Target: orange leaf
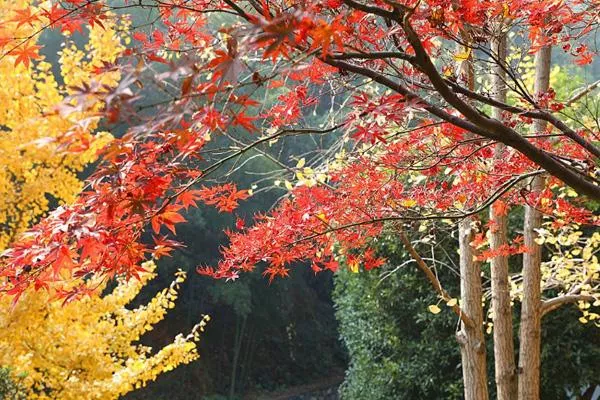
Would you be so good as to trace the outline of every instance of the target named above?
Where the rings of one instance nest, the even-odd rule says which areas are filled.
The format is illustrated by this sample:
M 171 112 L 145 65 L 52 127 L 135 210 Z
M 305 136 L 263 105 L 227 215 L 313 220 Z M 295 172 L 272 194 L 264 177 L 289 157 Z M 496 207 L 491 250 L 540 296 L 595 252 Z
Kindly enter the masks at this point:
M 492 206 L 493 211 L 496 216 L 507 216 L 508 214 L 508 207 L 506 203 L 505 202 L 501 200 L 497 200 Z
M 177 212 L 181 209 L 181 206 L 169 205 L 171 206 L 167 206 L 163 212 L 153 217 L 151 221 L 152 227 L 155 233 L 159 233 L 162 225 L 166 227 L 174 234 L 176 234 L 175 225 L 177 223 L 186 222 L 185 218 Z
M 39 16 L 35 14 L 31 14 L 31 9 L 29 8 L 24 8 L 26 9 L 19 10 L 15 10 L 15 12 L 16 16 L 12 19 L 10 21 L 18 22 L 17 27 L 18 28 L 24 24 L 28 24 L 33 27 L 33 22 L 35 21 L 39 21 Z
M 197 190 L 187 190 L 180 194 L 177 199 L 180 204 L 187 210 L 190 206 L 197 207 L 196 202 L 202 198 L 201 191 Z
M 20 46 L 13 50 L 10 54 L 16 56 L 14 66 L 17 67 L 20 63 L 24 64 L 27 69 L 30 64 L 30 60 L 34 59 L 38 59 L 41 57 L 38 53 L 38 51 L 43 46 L 34 45 L 30 45 L 26 42 L 24 45 Z

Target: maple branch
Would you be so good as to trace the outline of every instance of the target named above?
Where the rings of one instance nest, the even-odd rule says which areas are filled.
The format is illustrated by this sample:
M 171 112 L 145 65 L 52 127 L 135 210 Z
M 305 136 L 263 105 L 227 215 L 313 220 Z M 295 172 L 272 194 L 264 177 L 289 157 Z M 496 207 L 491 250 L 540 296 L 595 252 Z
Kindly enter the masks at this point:
M 353 0 L 343 0 L 344 3 L 350 7 L 364 12 L 380 16 L 386 18 L 393 18 L 394 13 L 380 8 L 363 4 Z
M 151 219 L 152 216 L 160 214 L 168 205 L 180 195 L 191 188 L 194 185 L 203 180 L 222 166 L 229 161 L 234 159 L 242 155 L 261 144 L 281 137 L 316 133 L 317 134 L 323 134 L 335 131 L 345 124 L 340 124 L 329 128 L 320 130 L 310 129 L 283 129 L 271 135 L 266 136 L 248 144 L 232 154 L 221 159 L 202 170 L 199 176 L 193 179 L 182 187 L 180 190 L 166 198 L 160 208 L 151 216 L 145 219 Z
M 468 89 L 449 79 L 444 78 L 444 82 L 449 86 L 457 93 L 464 95 L 472 99 L 500 109 L 506 111 L 527 117 L 541 119 L 543 115 L 541 111 L 537 110 L 528 110 L 515 106 L 510 105 L 492 98 L 473 91 Z
M 259 13 L 262 13 L 264 10 L 261 9 L 261 7 L 256 0 L 247 0 L 254 9 L 256 11 Z
M 545 170 L 538 170 L 525 174 L 519 175 L 507 181 L 479 207 L 464 213 L 458 214 L 436 214 L 412 216 L 389 216 L 354 222 L 339 226 L 335 226 L 328 225 L 328 229 L 321 232 L 317 232 L 309 236 L 305 236 L 290 243 L 289 245 L 293 245 L 325 235 L 350 228 L 379 223 L 398 221 L 419 221 L 442 220 L 460 220 L 477 214 L 486 209 L 500 198 L 519 182 L 525 179 L 544 174 Z
M 364 53 L 360 52 L 352 53 L 344 53 L 334 54 L 329 57 L 338 60 L 361 59 L 374 59 L 395 58 L 404 60 L 409 61 L 413 61 L 414 57 L 403 52 L 382 51 L 380 52 L 376 52 Z
M 574 141 L 597 158 L 600 158 L 600 148 L 592 143 L 588 141 L 583 138 L 575 131 L 569 127 L 564 123 L 549 113 L 542 111 L 542 117 L 540 118 L 550 123 L 565 134 L 568 137 Z
M 341 70 L 345 70 L 356 73 L 369 78 L 376 82 L 381 84 L 405 96 L 406 100 L 417 104 L 427 111 L 447 122 L 466 130 L 494 140 L 500 140 L 497 136 L 480 128 L 476 125 L 466 120 L 454 115 L 448 113 L 441 108 L 430 103 L 400 83 L 392 80 L 370 69 L 341 61 L 334 60 L 329 57 L 321 59 L 323 62 L 336 67 Z
M 483 46 L 475 46 L 464 43 L 460 41 L 463 46 L 471 48 L 473 52 L 476 50 L 481 52 L 488 56 L 499 68 L 508 78 L 509 76 L 514 86 L 510 88 L 522 97 L 525 101 L 530 104 L 535 104 L 534 100 L 529 93 L 517 76 L 515 74 L 512 68 L 506 65 L 506 62 L 500 59 L 492 52 Z M 503 79 L 505 85 L 509 86 L 507 81 Z
M 593 296 L 589 295 L 575 294 L 571 294 L 558 297 L 548 300 L 542 302 L 542 317 L 546 314 L 559 308 L 564 305 L 581 301 L 593 302 L 597 299 Z
M 600 187 L 591 182 L 577 170 L 569 168 L 563 163 L 555 159 L 548 153 L 536 147 L 512 129 L 507 127 L 499 121 L 488 119 L 476 109 L 468 105 L 461 100 L 443 84 L 443 79 L 437 73 L 432 63 L 431 66 L 440 80 L 451 96 L 470 110 L 472 114 L 476 114 L 478 122 L 488 121 L 486 128 L 448 113 L 442 109 L 426 101 L 421 97 L 404 86 L 372 70 L 341 61 L 336 61 L 329 57 L 322 60 L 330 65 L 368 77 L 381 84 L 405 96 L 407 101 L 414 101 L 421 105 L 423 109 L 454 125 L 484 137 L 499 141 L 519 151 L 547 171 L 565 182 L 582 194 L 586 194 L 593 198 L 600 198 Z M 508 132 L 510 138 L 503 137 L 491 132 Z M 467 118 L 469 117 L 461 111 Z
M 366 12 L 394 19 L 401 25 L 407 36 L 409 42 L 417 54 L 413 56 L 398 52 L 382 52 L 379 57 L 374 53 L 360 57 L 360 53 L 346 56 L 334 56 L 335 59 L 372 58 L 400 58 L 408 61 L 417 66 L 422 67 L 423 72 L 428 76 L 435 88 L 446 101 L 473 122 L 481 126 L 485 122 L 493 132 L 498 129 L 490 119 L 485 117 L 480 111 L 463 101 L 450 90 L 448 86 L 453 87 L 454 91 L 498 108 L 525 116 L 545 120 L 550 123 L 597 158 L 600 158 L 600 148 L 586 140 L 551 114 L 543 111 L 529 111 L 509 105 L 476 93 L 440 76 L 423 47 L 421 42 L 416 33 L 412 28 L 408 19 L 411 13 L 403 8 L 396 8 L 400 13 L 392 13 L 373 7 L 364 6 L 351 0 L 344 0 L 346 4 Z M 519 136 L 518 133 L 498 122 L 504 129 L 500 132 L 514 136 Z M 584 90 L 578 98 L 600 85 L 600 80 Z M 600 198 L 600 191 L 597 187 L 591 187 L 593 193 L 592 197 Z M 570 169 L 563 166 L 563 171 L 550 171 L 554 176 L 556 172 L 567 175 Z M 555 175 L 570 184 L 572 183 L 562 177 Z M 528 155 L 519 148 L 514 147 L 520 151 L 531 159 Z M 551 162 L 551 158 L 545 157 L 545 162 Z M 400 7 L 394 1 L 392 5 Z M 532 159 L 532 160 L 545 168 L 546 166 L 540 164 Z M 471 131 L 478 134 L 482 133 Z
M 600 158 L 600 148 L 582 137 L 575 131 L 569 127 L 560 120 L 550 113 L 541 109 L 535 110 L 526 110 L 519 107 L 509 105 L 478 93 L 472 91 L 446 78 L 445 81 L 455 92 L 465 95 L 470 98 L 484 103 L 508 112 L 515 113 L 525 117 L 547 121 L 566 135 L 565 136 L 570 138 L 597 158 Z M 600 85 L 600 80 L 593 85 L 588 87 L 589 91 Z M 581 96 L 585 94 L 585 92 Z
M 423 105 L 424 109 L 446 121 L 481 136 L 502 142 L 518 150 L 527 155 L 517 147 L 510 145 L 506 140 L 493 134 L 488 130 L 481 129 L 478 125 L 472 124 L 465 120 L 457 117 L 446 112 L 442 109 L 426 101 L 421 97 L 404 86 L 370 69 L 339 61 L 335 61 L 328 57 L 323 61 L 342 69 L 357 73 L 366 76 L 383 85 L 404 95 L 408 101 L 415 100 L 419 104 Z M 598 158 L 600 158 L 600 149 L 584 139 L 561 121 L 557 119 L 549 113 L 541 111 L 528 111 L 502 103 L 464 88 L 459 85 L 454 84 L 463 92 L 467 93 L 477 99 L 505 110 L 518 113 L 523 115 L 548 121 L 558 128 L 568 137 L 572 139 Z M 537 152 L 542 152 L 521 136 L 517 132 L 513 131 L 520 141 L 528 144 L 530 148 L 537 150 Z M 571 171 L 562 163 L 555 160 L 555 163 L 561 165 L 565 171 Z M 337 59 L 346 59 L 352 57 L 334 57 Z M 600 197 L 600 188 L 594 185 L 599 195 Z M 494 119 L 501 126 L 506 128 L 506 126 Z M 403 53 L 391 52 L 391 54 L 401 54 Z M 543 157 L 552 160 L 550 156 Z M 477 114 L 479 110 L 474 109 Z M 536 163 L 543 167 L 540 163 Z M 578 177 L 582 175 L 574 175 Z
M 411 256 L 419 268 L 425 275 L 427 279 L 442 299 L 447 302 L 453 298 L 443 289 L 439 280 L 422 258 L 401 229 L 399 233 L 400 238 L 404 246 Z M 451 307 L 454 312 L 462 321 L 466 325 L 471 328 L 474 328 L 474 323 L 461 309 L 458 304 L 455 304 Z
M 556 159 L 521 136 L 518 132 L 495 119 L 487 117 L 481 112 L 461 99 L 446 83 L 445 79 L 440 75 L 423 46 L 417 34 L 410 24 L 409 18 L 410 14 L 400 14 L 401 19 L 395 15 L 396 21 L 401 24 L 408 41 L 415 51 L 415 62 L 429 79 L 436 90 L 444 100 L 467 118 L 470 122 L 479 128 L 471 132 L 493 138 L 519 151 L 533 162 L 564 182 L 580 193 L 594 199 L 600 199 L 600 187 L 579 171 L 568 166 Z
M 222 0 L 228 5 L 237 13 L 243 18 L 247 20 L 250 20 L 250 16 L 239 6 L 236 4 L 231 0 Z
M 9 48 L 7 51 L 0 54 L 0 61 L 10 54 L 19 47 L 25 44 L 34 38 L 42 33 L 49 28 L 54 24 L 67 18 L 74 14 L 80 10 L 100 0 L 89 0 L 81 5 L 76 6 L 70 10 L 66 13 L 55 20 L 43 25 L 28 36 L 21 38 L 15 38 L 21 41 L 15 45 Z
M 584 96 L 586 95 L 597 88 L 600 87 L 600 80 L 597 80 L 597 81 L 591 84 L 586 87 L 581 89 L 574 94 L 570 99 L 565 102 L 565 106 L 569 106 L 576 102 Z

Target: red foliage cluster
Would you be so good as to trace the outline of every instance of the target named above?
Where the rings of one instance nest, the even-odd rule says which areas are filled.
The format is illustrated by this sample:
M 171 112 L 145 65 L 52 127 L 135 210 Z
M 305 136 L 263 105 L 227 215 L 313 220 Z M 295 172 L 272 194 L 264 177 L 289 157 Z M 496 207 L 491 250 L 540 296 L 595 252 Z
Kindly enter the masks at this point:
M 258 216 L 253 226 L 229 234 L 230 243 L 223 251 L 223 259 L 216 268 L 199 267 L 200 273 L 220 278 L 236 279 L 241 271 L 252 271 L 259 263 L 267 264 L 264 272 L 271 280 L 275 276 L 287 276 L 289 267 L 298 262 L 311 262 L 313 270 L 338 269 L 337 255 L 342 254 L 348 258 L 347 264 L 361 264 L 367 270 L 382 264 L 381 259 L 375 258 L 369 246 L 383 231 L 385 222 L 402 222 L 435 219 L 460 219 L 479 212 L 494 199 L 502 199 L 493 204 L 497 214 L 506 213 L 507 206 L 528 204 L 537 206 L 548 215 L 561 215 L 563 223 L 574 222 L 589 224 L 600 223 L 589 210 L 555 197 L 556 193 L 549 189 L 541 193 L 509 190 L 514 179 L 536 173 L 535 165 L 520 154 L 507 149 L 495 159 L 490 144 L 476 141 L 461 142 L 465 132 L 458 131 L 449 124 L 425 124 L 422 129 L 415 129 L 406 135 L 386 144 L 375 156 L 368 154 L 349 161 L 343 168 L 330 173 L 328 185 L 295 187 L 287 198 L 271 214 Z M 500 255 L 518 254 L 528 251 L 521 243 L 493 251 L 482 247 L 478 259 L 483 260 Z M 408 178 L 415 171 L 426 176 L 424 180 L 415 181 Z
M 18 295 L 31 284 L 38 289 L 54 283 L 69 282 L 73 278 L 84 278 L 94 273 L 109 277 L 119 274 L 136 276 L 143 261 L 149 256 L 158 257 L 166 255 L 180 244 L 160 234 L 165 227 L 175 235 L 175 225 L 186 220 L 180 213 L 183 208 L 194 207 L 201 201 L 217 207 L 222 211 L 232 211 L 240 200 L 247 198 L 247 192 L 236 188 L 234 184 L 206 187 L 194 190 L 190 188 L 203 176 L 201 169 L 194 161 L 201 161 L 198 152 L 205 144 L 201 136 L 188 130 L 180 130 L 147 135 L 141 140 L 128 136 L 114 142 L 103 151 L 103 163 L 88 181 L 88 186 L 75 204 L 58 208 L 29 231 L 8 250 L 4 253 L 0 276 L 6 278 L 1 288 L 9 294 Z M 89 290 L 83 283 L 58 292 L 62 296 L 73 299 Z M 150 223 L 156 236 L 149 245 L 142 242 L 142 235 Z

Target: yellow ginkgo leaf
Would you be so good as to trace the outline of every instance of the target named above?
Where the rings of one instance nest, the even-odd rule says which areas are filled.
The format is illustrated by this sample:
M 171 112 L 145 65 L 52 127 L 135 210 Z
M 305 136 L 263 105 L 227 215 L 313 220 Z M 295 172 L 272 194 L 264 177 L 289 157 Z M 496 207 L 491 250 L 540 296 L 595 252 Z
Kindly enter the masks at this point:
M 428 309 L 432 314 L 437 314 L 441 312 L 441 309 L 436 305 L 430 305 L 429 304 Z
M 568 197 L 578 197 L 578 196 L 577 192 L 573 191 L 575 190 L 569 189 L 568 189 L 566 193 Z
M 408 208 L 414 207 L 417 203 L 415 200 L 411 199 L 405 199 L 400 202 L 401 206 Z
M 317 218 L 325 222 L 327 222 L 327 220 L 326 215 L 322 212 L 316 215 Z
M 452 307 L 456 305 L 458 301 L 457 300 L 456 298 L 452 298 L 446 302 L 447 306 Z
M 456 53 L 453 55 L 453 59 L 456 61 L 461 62 L 465 61 L 469 59 L 471 55 L 471 50 L 472 49 L 468 48 L 466 50 Z

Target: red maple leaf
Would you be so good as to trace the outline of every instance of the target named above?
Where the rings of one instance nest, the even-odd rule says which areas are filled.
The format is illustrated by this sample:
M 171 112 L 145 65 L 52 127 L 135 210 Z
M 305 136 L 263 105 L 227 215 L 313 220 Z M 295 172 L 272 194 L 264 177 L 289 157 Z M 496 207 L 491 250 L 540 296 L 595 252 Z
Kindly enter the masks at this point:
M 53 264 L 53 268 L 55 273 L 59 272 L 63 269 L 71 270 L 76 264 L 73 260 L 72 250 L 68 247 L 64 245 L 60 246 L 56 252 L 56 258 Z
M 254 126 L 253 122 L 258 118 L 256 117 L 252 117 L 248 116 L 243 112 L 238 113 L 234 114 L 233 119 L 233 125 L 240 126 L 241 126 L 249 132 L 254 132 L 258 129 Z
M 162 225 L 168 229 L 174 234 L 176 234 L 175 226 L 174 225 L 178 223 L 185 222 L 185 218 L 178 211 L 183 207 L 176 205 L 169 205 L 160 213 L 151 218 L 151 223 L 154 233 L 159 233 Z
M 507 216 L 509 208 L 505 202 L 501 200 L 497 200 L 492 206 L 493 211 L 496 216 Z
M 183 247 L 183 245 L 176 241 L 168 239 L 164 236 L 155 237 L 155 236 L 153 237 L 155 245 L 152 250 L 152 254 L 153 258 L 157 259 L 163 256 L 171 256 L 172 251 L 177 248 Z
M 186 190 L 178 196 L 178 202 L 182 205 L 180 206 L 184 207 L 187 211 L 190 206 L 193 207 L 197 207 L 197 203 L 202 197 L 202 192 L 199 190 Z
M 43 9 L 42 13 L 44 17 L 48 19 L 49 22 L 52 27 L 59 25 L 60 21 L 68 14 L 68 11 L 54 3 L 50 9 Z
M 15 67 L 22 63 L 27 69 L 30 64 L 30 60 L 40 59 L 42 57 L 37 53 L 42 46 L 35 45 L 31 45 L 28 43 L 19 46 L 15 49 L 10 52 L 10 54 L 16 57 L 14 65 Z
M 25 24 L 27 24 L 33 27 L 33 22 L 39 21 L 39 16 L 36 14 L 32 14 L 30 8 L 23 9 L 14 11 L 16 15 L 13 19 L 9 20 L 12 22 L 18 22 L 17 27 L 18 28 Z

